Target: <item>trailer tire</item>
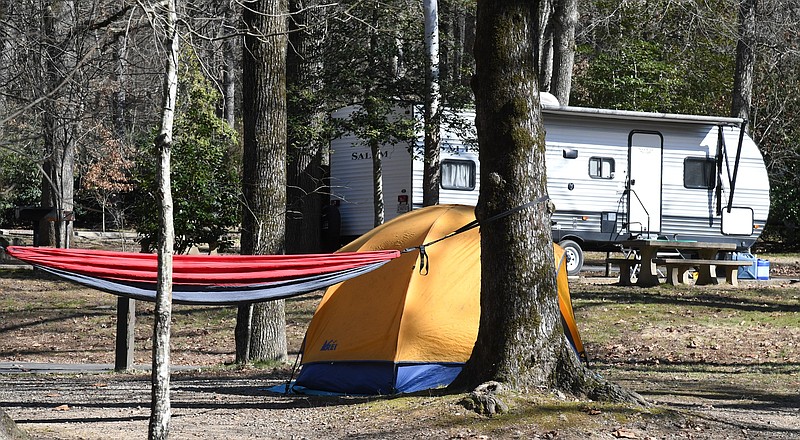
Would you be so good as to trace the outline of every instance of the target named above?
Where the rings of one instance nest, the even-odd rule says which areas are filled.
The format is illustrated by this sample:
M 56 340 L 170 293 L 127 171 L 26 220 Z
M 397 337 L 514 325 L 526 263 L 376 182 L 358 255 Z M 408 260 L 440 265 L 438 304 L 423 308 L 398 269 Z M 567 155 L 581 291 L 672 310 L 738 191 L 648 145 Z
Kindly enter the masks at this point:
M 575 276 L 579 274 L 582 268 L 584 261 L 584 254 L 579 244 L 572 240 L 562 240 L 559 244 L 565 251 L 566 262 L 565 262 L 568 274 L 571 276 Z

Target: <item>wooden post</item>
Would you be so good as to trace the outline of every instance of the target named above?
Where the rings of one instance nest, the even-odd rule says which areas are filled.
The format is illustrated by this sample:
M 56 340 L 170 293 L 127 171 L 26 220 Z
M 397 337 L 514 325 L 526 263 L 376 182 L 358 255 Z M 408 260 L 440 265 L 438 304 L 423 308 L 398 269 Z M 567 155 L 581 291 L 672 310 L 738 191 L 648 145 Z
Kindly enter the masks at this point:
M 134 357 L 134 345 L 135 315 L 135 300 L 127 297 L 119 296 L 117 302 L 117 324 L 116 339 L 115 362 L 115 371 L 122 371 L 132 368 Z

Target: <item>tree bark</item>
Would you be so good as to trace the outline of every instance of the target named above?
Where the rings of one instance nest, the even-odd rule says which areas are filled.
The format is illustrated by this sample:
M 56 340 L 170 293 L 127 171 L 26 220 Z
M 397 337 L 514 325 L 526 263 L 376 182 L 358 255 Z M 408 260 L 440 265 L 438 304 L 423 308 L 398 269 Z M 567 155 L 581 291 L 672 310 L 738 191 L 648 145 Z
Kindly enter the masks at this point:
M 230 36 L 224 31 L 226 36 L 222 45 L 222 63 L 222 98 L 223 102 L 222 115 L 224 119 L 230 127 L 235 128 L 235 93 L 236 87 L 235 74 L 236 60 L 238 37 Z M 231 4 L 223 5 L 224 23 L 225 29 L 235 29 L 235 20 L 233 8 Z
M 536 9 L 526 0 L 486 0 L 478 3 L 476 48 L 476 71 L 473 84 L 476 97 L 476 125 L 480 147 L 481 189 L 475 215 L 481 223 L 481 316 L 477 340 L 471 357 L 452 386 L 460 389 L 471 388 L 489 381 L 501 382 L 516 390 L 562 389 L 588 395 L 591 390 L 580 388 L 591 374 L 581 366 L 564 335 L 559 310 L 550 231 L 550 213 L 546 205 L 541 203 L 488 223 L 487 218 L 510 210 L 546 195 L 545 148 L 532 32 Z
M 439 48 L 438 11 L 438 0 L 423 0 L 423 6 L 425 23 L 426 75 L 425 83 L 426 87 L 424 115 L 424 143 L 423 188 L 423 206 L 431 206 L 439 203 L 439 191 L 441 178 L 440 161 L 440 122 L 441 118 L 440 107 Z
M 124 78 L 127 73 L 128 62 L 127 57 L 127 38 L 121 37 L 115 42 L 113 55 L 114 67 L 113 73 L 114 89 L 110 98 L 111 99 L 110 106 L 112 110 L 113 130 L 117 139 L 121 141 L 125 140 L 126 128 L 127 96 L 124 84 Z
M 384 223 L 385 215 L 385 203 L 383 191 L 382 164 L 382 159 L 380 147 L 380 141 L 373 134 L 367 138 L 370 149 L 373 174 L 373 226 L 378 226 Z M 377 3 L 372 6 L 372 17 L 369 32 L 369 50 L 370 64 L 367 69 L 369 78 L 380 78 L 378 72 L 382 63 L 379 53 L 378 36 L 380 13 Z M 368 120 L 371 124 L 378 119 L 377 103 L 380 99 L 370 83 L 366 88 L 364 95 L 364 107 Z M 398 68 L 394 67 L 392 71 L 396 74 Z
M 55 90 L 44 104 L 43 127 L 44 146 L 47 155 L 43 167 L 46 173 L 42 181 L 42 205 L 53 207 L 53 216 L 46 221 L 40 223 L 40 244 L 65 248 L 69 247 L 72 233 L 71 217 L 73 213 L 75 137 L 78 111 L 74 99 L 78 91 L 74 81 L 64 84 L 78 66 L 73 33 L 77 20 L 74 2 L 70 0 L 51 0 L 45 11 L 43 23 L 47 50 L 46 57 L 46 70 L 47 86 L 49 90 Z
M 755 61 L 756 31 L 756 14 L 757 0 L 744 0 L 740 2 L 738 17 L 739 23 L 739 36 L 736 51 L 736 61 L 731 113 L 732 116 L 748 120 L 752 101 L 753 75 Z
M 552 15 L 553 27 L 552 76 L 551 80 L 550 91 L 558 100 L 561 105 L 569 105 L 575 53 L 575 31 L 578 15 L 577 0 L 555 0 L 554 10 Z
M 243 53 L 243 123 L 244 127 L 243 188 L 244 200 L 241 243 L 241 253 L 246 254 L 283 254 L 285 249 L 286 163 L 286 92 L 287 4 L 285 0 L 256 0 L 243 3 L 243 21 L 247 28 Z M 237 328 L 251 328 L 250 338 L 242 339 L 241 334 L 236 334 L 237 362 L 242 363 L 257 360 L 274 360 L 283 361 L 287 359 L 284 306 L 282 300 L 254 305 L 250 324 L 237 322 Z M 241 357 L 249 351 L 249 358 Z M 240 312 L 237 318 L 247 314 Z M 249 339 L 249 347 L 244 346 Z
M 374 213 L 373 226 L 376 227 L 384 223 L 385 215 L 385 206 L 383 190 L 382 165 L 382 159 L 379 141 L 375 139 L 371 139 L 369 143 L 372 160 L 373 190 L 373 199 Z
M 498 221 L 482 225 L 481 242 L 482 281 L 481 286 L 481 320 L 477 343 L 465 370 L 465 377 L 477 379 L 476 384 L 491 380 L 507 383 L 514 389 L 527 389 L 547 384 L 561 356 L 566 353 L 557 304 L 548 212 L 541 206 L 536 206 Z M 481 191 L 476 213 L 479 220 L 507 211 L 546 194 L 545 147 L 538 96 L 537 74 L 529 30 L 534 18 L 528 1 L 482 1 L 478 6 L 477 34 L 475 47 L 476 75 L 473 82 L 476 96 L 476 126 L 480 145 Z
M 289 44 L 287 56 L 288 104 L 288 145 L 287 188 L 286 249 L 289 254 L 319 252 L 323 200 L 327 199 L 325 195 L 323 157 L 328 151 L 322 141 L 326 107 L 321 97 L 323 88 L 322 73 L 323 66 L 321 48 L 324 37 L 324 9 L 316 6 L 317 1 L 290 0 Z
M 164 52 L 166 56 L 163 86 L 162 115 L 159 134 L 154 141 L 160 157 L 157 172 L 161 206 L 159 243 L 158 250 L 158 274 L 153 336 L 151 381 L 152 380 L 151 414 L 148 439 L 167 439 L 169 432 L 171 415 L 170 392 L 170 339 L 172 288 L 172 266 L 174 242 L 173 207 L 170 176 L 172 136 L 178 81 L 177 73 L 179 42 L 177 23 L 176 0 L 169 0 L 163 7 L 164 28 L 161 36 Z
M 457 7 L 457 11 L 453 12 L 453 41 L 452 74 L 452 84 L 462 84 L 462 73 L 464 69 L 464 52 L 471 49 L 466 48 L 467 43 L 466 34 L 466 22 L 467 12 L 461 7 Z
M 540 91 L 549 92 L 552 79 L 553 69 L 553 27 L 552 23 L 553 5 L 553 0 L 540 0 L 538 5 L 534 6 L 537 13 L 533 35 L 535 64 L 538 68 Z

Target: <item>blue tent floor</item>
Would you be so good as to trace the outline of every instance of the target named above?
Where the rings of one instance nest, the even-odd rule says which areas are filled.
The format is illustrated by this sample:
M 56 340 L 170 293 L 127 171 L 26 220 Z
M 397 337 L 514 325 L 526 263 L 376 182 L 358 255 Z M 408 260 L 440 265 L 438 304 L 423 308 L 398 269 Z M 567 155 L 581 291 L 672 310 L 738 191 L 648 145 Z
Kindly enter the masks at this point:
M 285 395 L 300 395 L 323 396 L 342 396 L 346 395 L 359 396 L 364 396 L 360 394 L 349 394 L 325 391 L 321 390 L 316 390 L 296 385 L 294 381 L 289 383 L 288 388 L 286 383 L 281 384 L 266 388 L 264 390 L 274 393 Z

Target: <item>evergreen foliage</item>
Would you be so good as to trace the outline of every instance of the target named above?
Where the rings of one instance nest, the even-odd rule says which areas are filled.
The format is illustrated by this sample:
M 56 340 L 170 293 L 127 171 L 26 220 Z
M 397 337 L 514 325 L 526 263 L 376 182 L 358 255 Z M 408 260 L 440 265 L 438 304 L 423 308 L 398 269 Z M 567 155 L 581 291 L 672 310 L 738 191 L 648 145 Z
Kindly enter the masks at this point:
M 727 116 L 730 112 L 737 38 L 737 1 L 676 2 L 669 0 L 627 1 L 593 0 L 579 3 L 578 46 L 570 105 L 635 110 Z M 422 10 L 419 2 L 401 0 L 379 3 L 348 0 L 332 4 L 298 3 L 298 9 L 322 11 L 304 27 L 318 43 L 313 52 L 315 90 L 289 88 L 289 164 L 297 163 L 307 145 L 324 145 L 337 132 L 317 119 L 312 125 L 305 116 L 310 108 L 323 114 L 348 105 L 371 106 L 370 114 L 351 121 L 369 140 L 400 139 L 407 127 L 396 127 L 387 114 L 393 105 L 423 102 L 424 87 Z M 82 60 L 80 72 L 70 77 L 79 92 L 69 97 L 75 118 L 63 117 L 75 126 L 76 158 L 76 226 L 98 225 L 97 190 L 86 187 L 83 172 L 107 156 L 95 134 L 103 126 L 125 145 L 132 139 L 144 139 L 138 146 L 151 144 L 151 129 L 157 122 L 160 57 L 155 55 L 150 26 L 142 8 L 131 8 L 104 0 L 76 3 L 77 15 L 100 27 L 80 27 L 68 35 L 79 51 L 73 55 Z M 782 0 L 758 1 L 756 63 L 750 129 L 765 156 L 772 184 L 773 211 L 768 228 L 800 225 L 800 202 L 793 192 L 800 184 L 794 174 L 800 163 L 797 125 L 800 59 L 800 10 L 795 3 Z M 182 115 L 177 128 L 173 175 L 177 183 L 199 179 L 201 164 L 208 164 L 212 180 L 238 179 L 227 161 L 203 157 L 206 145 L 228 144 L 234 151 L 219 147 L 229 159 L 239 157 L 238 146 L 213 117 L 213 107 L 188 105 L 193 99 L 210 101 L 213 87 L 207 82 L 196 98 L 187 98 L 187 83 L 199 80 L 201 71 L 213 82 L 220 71 L 223 47 L 238 61 L 240 40 L 230 21 L 241 6 L 198 4 L 185 19 L 192 50 L 206 65 L 193 67 L 195 80 L 183 78 L 181 106 L 194 115 Z M 0 54 L 0 78 L 5 91 L 0 98 L 0 114 L 3 118 L 2 144 L 15 148 L 24 143 L 43 145 L 42 118 L 50 113 L 37 103 L 46 86 L 47 52 L 39 48 L 45 36 L 41 18 L 46 4 L 7 1 L 0 9 L 3 50 Z M 476 0 L 440 0 L 441 86 L 444 107 L 471 107 L 474 100 L 469 85 L 474 72 L 473 47 Z M 24 157 L 7 149 L 0 152 L 0 218 L 4 225 L 13 225 L 13 205 L 40 205 L 41 172 L 36 165 L 46 160 L 44 151 L 28 151 Z M 211 214 L 217 205 L 192 200 L 186 196 L 176 200 L 176 213 L 191 212 L 195 221 L 186 224 L 186 233 L 198 234 L 213 217 L 230 226 L 228 212 Z M 218 185 L 195 184 L 190 195 L 203 200 L 227 200 L 225 207 L 235 206 L 235 197 Z M 146 231 L 156 231 L 139 212 L 155 207 L 146 187 L 137 188 L 136 223 Z M 124 213 L 127 200 L 107 206 Z M 240 76 L 240 65 L 227 70 Z M 126 28 L 124 37 L 114 30 Z
M 573 105 L 631 110 L 728 116 L 735 58 L 736 35 L 730 30 L 736 27 L 736 15 L 725 2 L 711 3 L 705 6 L 682 4 L 659 0 L 655 2 L 613 2 L 597 1 L 588 6 L 579 34 L 579 51 L 573 83 Z
M 216 113 L 215 106 L 219 98 L 219 94 L 201 72 L 197 63 L 188 59 L 181 62 L 182 69 L 179 75 L 178 104 L 174 128 L 172 151 L 172 187 L 174 203 L 175 251 L 183 254 L 194 245 L 205 243 L 219 246 L 220 251 L 231 245 L 227 235 L 230 229 L 238 223 L 239 211 L 240 178 L 233 164 L 240 159 L 230 152 L 236 151 L 237 135 Z M 156 186 L 156 163 L 157 153 L 151 137 L 142 141 L 142 154 L 139 158 L 136 176 L 137 186 L 134 199 L 134 220 L 143 250 L 152 250 L 158 241 L 159 221 Z
M 779 240 L 787 250 L 796 250 L 800 244 L 800 126 L 797 122 L 800 111 L 800 96 L 796 93 L 789 93 L 788 90 L 800 90 L 800 67 L 784 62 L 773 64 L 764 63 L 757 75 L 765 80 L 756 82 L 752 115 L 752 125 L 765 159 L 771 186 L 771 206 L 770 217 L 766 231 L 770 240 Z
M 36 164 L 28 157 L 22 155 L 15 151 L 0 149 L 0 186 L 3 190 L 0 194 L 0 222 L 5 226 L 19 225 L 20 223 L 15 217 L 15 206 L 36 206 L 40 205 L 41 191 L 40 187 L 41 183 L 40 172 Z

